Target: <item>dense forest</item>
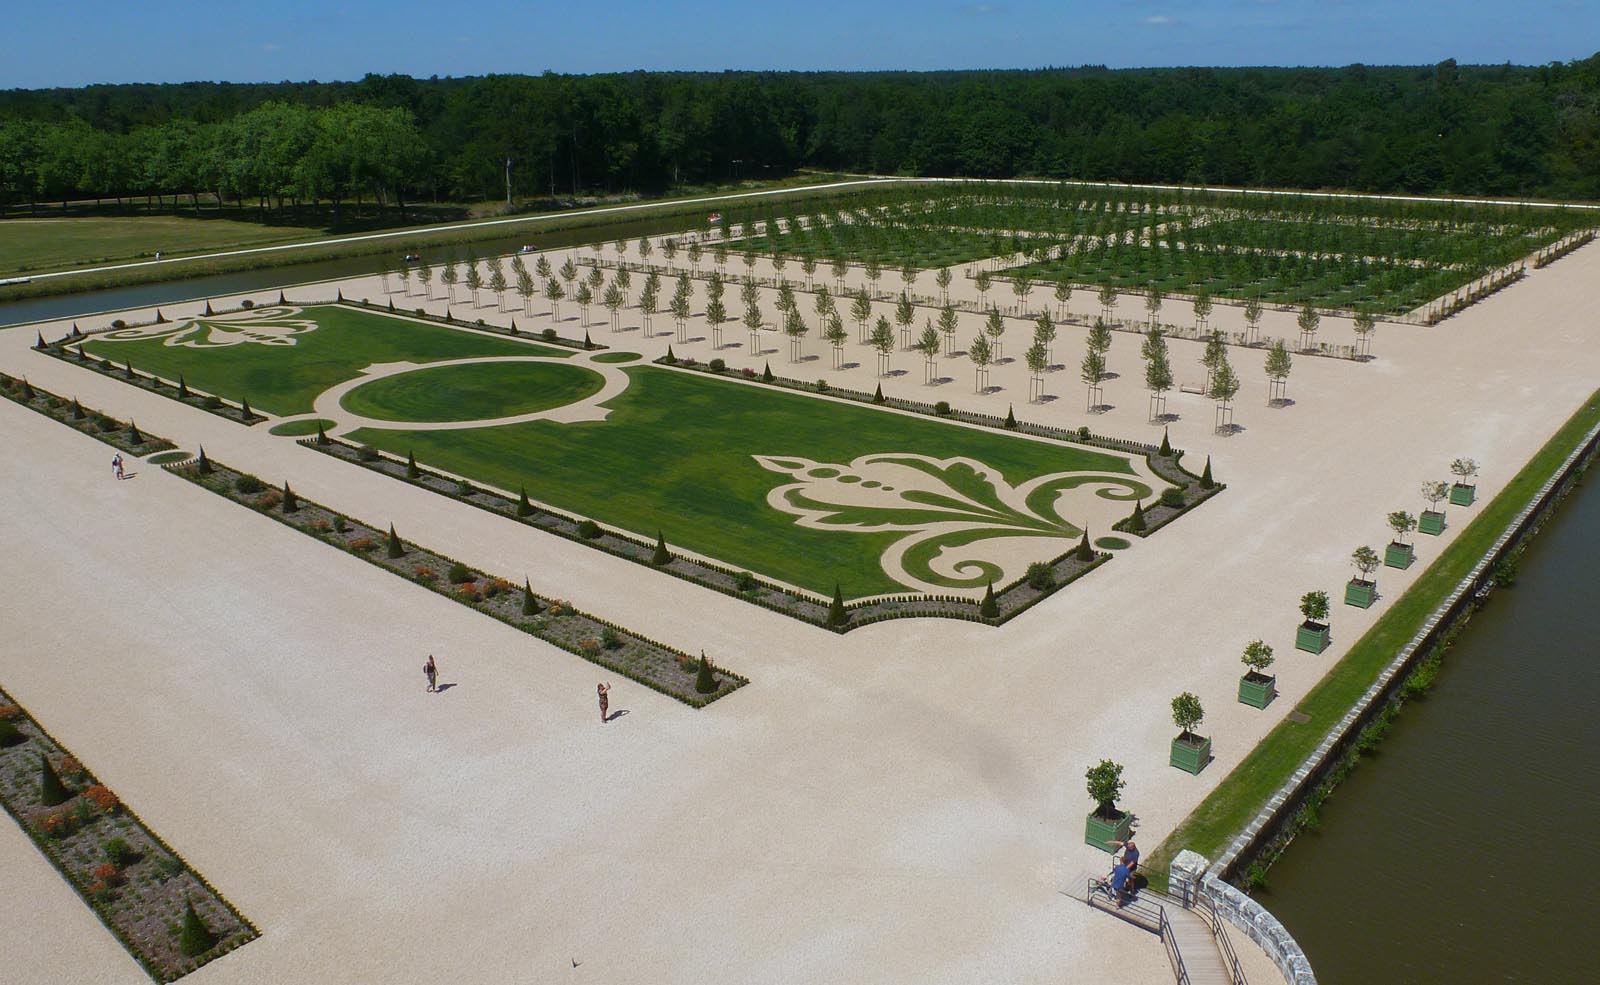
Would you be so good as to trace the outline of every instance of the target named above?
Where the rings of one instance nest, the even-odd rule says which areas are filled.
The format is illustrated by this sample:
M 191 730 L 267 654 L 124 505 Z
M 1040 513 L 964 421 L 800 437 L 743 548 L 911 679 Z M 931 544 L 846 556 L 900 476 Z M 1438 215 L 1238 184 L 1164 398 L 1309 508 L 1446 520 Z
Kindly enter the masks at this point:
M 114 85 L 0 92 L 0 203 L 159 196 L 258 204 L 263 210 L 310 202 L 494 199 L 505 195 L 507 160 L 517 197 L 621 191 L 658 192 L 680 185 L 779 176 L 803 167 L 909 175 L 1030 176 L 1126 181 L 1600 199 L 1600 54 L 1583 61 L 1536 66 L 1347 67 L 1336 69 L 1095 69 L 914 73 L 648 73 L 423 79 L 370 75 L 360 81 L 335 83 Z

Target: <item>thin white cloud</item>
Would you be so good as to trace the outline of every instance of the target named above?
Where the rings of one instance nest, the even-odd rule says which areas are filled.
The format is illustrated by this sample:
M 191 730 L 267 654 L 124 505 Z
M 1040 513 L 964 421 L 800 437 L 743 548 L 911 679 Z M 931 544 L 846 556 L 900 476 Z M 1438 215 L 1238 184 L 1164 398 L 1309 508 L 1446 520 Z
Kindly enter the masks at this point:
M 277 43 L 267 42 L 260 45 L 260 50 L 267 52 L 274 52 L 280 50 L 280 47 Z
M 1166 15 L 1151 15 L 1143 18 L 1142 23 L 1153 26 L 1171 26 L 1177 23 L 1176 19 Z

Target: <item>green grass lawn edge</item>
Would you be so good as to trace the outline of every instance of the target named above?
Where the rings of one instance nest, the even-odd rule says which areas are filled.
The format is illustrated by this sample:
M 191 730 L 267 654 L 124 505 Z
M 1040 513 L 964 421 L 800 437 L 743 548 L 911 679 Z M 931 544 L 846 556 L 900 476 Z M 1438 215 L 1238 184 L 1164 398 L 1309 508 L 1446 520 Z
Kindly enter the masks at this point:
M 1148 866 L 1153 882 L 1164 888 L 1171 859 L 1185 847 L 1213 860 L 1250 821 L 1303 762 L 1418 630 L 1438 605 L 1465 576 L 1600 418 L 1600 394 L 1598 390 L 1562 425 L 1497 496 L 1489 502 L 1416 582 L 1396 601 L 1295 708 L 1311 720 L 1300 724 L 1285 717 L 1149 855 Z

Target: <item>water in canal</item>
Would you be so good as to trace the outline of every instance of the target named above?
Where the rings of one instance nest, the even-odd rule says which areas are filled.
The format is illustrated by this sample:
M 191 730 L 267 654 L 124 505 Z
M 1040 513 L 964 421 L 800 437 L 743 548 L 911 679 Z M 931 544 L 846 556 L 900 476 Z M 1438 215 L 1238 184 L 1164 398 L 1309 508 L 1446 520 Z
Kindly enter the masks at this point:
M 1595 938 L 1600 912 L 1595 893 L 1600 875 L 1600 724 L 1600 646 L 1587 618 L 1600 612 L 1600 483 L 1592 475 L 1562 506 L 1527 551 L 1516 586 L 1496 592 L 1458 638 L 1431 695 L 1406 707 L 1379 752 L 1353 773 L 1323 808 L 1321 829 L 1302 834 L 1270 871 L 1270 887 L 1257 895 L 1301 942 L 1322 985 L 1572 983 L 1600 981 Z

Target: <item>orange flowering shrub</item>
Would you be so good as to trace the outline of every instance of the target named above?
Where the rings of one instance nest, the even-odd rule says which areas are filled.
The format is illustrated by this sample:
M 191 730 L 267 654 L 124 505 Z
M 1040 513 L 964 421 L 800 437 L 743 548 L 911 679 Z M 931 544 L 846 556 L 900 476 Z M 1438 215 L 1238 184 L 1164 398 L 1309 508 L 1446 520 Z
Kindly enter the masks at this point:
M 121 874 L 117 865 L 110 862 L 104 862 L 94 867 L 91 873 L 95 880 L 108 886 L 117 885 L 121 880 Z
M 376 546 L 372 537 L 359 537 L 350 541 L 350 547 L 356 551 L 365 552 L 371 552 Z
M 83 796 L 99 810 L 106 813 L 114 813 L 120 805 L 120 801 L 116 794 L 103 785 L 97 784 L 86 788 L 83 792 Z
M 256 500 L 256 505 L 264 509 L 270 509 L 279 505 L 283 499 L 281 493 L 276 490 L 270 490 L 261 494 Z
M 330 528 L 328 521 L 320 519 L 314 521 L 310 524 L 311 528 L 321 533 L 327 532 Z
M 432 581 L 436 579 L 437 574 L 433 568 L 425 565 L 417 565 L 414 569 L 414 574 L 417 579 L 424 581 Z
M 59 774 L 78 777 L 86 772 L 81 763 L 73 757 L 69 755 L 62 758 L 57 765 L 57 770 Z
M 74 830 L 74 822 L 69 812 L 62 810 L 52 812 L 45 817 L 42 823 L 42 827 L 48 836 L 60 838 L 68 835 Z
M 593 653 L 598 652 L 600 645 L 600 641 L 593 638 L 586 638 L 578 641 L 578 645 L 580 649 L 587 653 Z
M 22 711 L 19 706 L 12 704 L 0 705 L 0 719 L 10 720 L 21 716 Z

